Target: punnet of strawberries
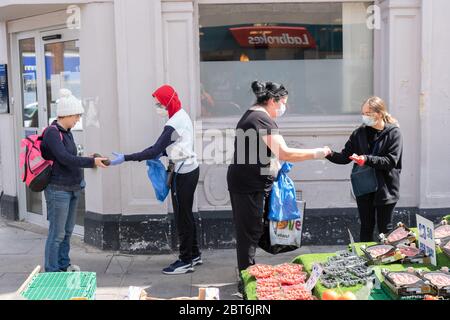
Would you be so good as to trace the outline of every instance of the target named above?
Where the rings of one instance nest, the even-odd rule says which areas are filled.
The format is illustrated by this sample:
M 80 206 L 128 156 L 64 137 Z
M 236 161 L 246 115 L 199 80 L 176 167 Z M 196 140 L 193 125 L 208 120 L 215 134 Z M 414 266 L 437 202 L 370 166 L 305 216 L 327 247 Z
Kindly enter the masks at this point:
M 317 298 L 312 295 L 311 291 L 306 288 L 305 285 L 307 278 L 307 273 L 303 271 L 303 266 L 299 264 L 290 263 L 286 263 L 275 266 L 261 264 L 253 265 L 246 270 L 256 279 L 257 284 L 256 288 L 258 300 L 316 300 Z

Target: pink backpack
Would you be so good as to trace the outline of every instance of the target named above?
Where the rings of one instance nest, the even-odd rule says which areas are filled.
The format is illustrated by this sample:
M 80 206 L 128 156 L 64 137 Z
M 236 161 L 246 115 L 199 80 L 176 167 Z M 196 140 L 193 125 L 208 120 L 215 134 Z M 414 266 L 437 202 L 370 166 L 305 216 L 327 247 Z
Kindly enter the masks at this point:
M 59 132 L 59 129 L 54 125 L 46 128 L 41 135 L 31 135 L 21 140 L 20 163 L 20 168 L 22 180 L 33 192 L 42 192 L 48 185 L 50 181 L 53 161 L 47 160 L 44 159 L 41 152 L 41 146 L 43 137 L 47 129 L 54 126 Z M 62 133 L 60 131 L 61 141 L 63 140 Z

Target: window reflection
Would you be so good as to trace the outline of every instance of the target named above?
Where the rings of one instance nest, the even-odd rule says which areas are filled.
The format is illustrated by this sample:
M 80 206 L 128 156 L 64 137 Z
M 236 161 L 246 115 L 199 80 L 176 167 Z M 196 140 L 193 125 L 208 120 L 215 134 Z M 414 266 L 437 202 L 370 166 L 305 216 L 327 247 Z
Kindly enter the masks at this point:
M 23 113 L 22 111 L 23 119 L 23 126 L 26 128 L 35 128 L 39 127 L 38 106 L 36 60 L 35 42 L 34 38 L 19 40 L 19 50 L 21 70 L 22 91 Z
M 202 118 L 215 117 L 240 116 L 254 103 L 254 97 L 250 89 L 251 82 L 255 80 L 269 80 L 284 84 L 290 93 L 287 115 L 338 115 L 359 113 L 362 101 L 373 93 L 373 56 L 372 51 L 373 31 L 368 29 L 366 23 L 366 10 L 371 3 L 320 3 L 234 4 L 200 5 L 200 42 L 201 114 Z
M 61 88 L 69 89 L 76 98 L 81 99 L 80 61 L 79 49 L 77 46 L 77 41 L 58 42 L 45 45 L 46 84 L 47 92 L 48 122 L 51 123 L 56 117 L 56 104 L 59 97 L 59 92 Z M 73 131 L 78 131 L 83 129 L 82 124 L 82 118 L 73 129 Z

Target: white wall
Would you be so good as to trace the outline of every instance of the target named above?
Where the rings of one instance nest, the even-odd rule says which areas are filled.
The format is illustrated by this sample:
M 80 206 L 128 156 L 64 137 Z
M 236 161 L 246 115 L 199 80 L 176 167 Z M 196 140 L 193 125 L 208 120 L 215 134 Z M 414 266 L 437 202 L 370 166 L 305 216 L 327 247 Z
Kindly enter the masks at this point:
M 450 136 L 450 62 L 449 58 L 450 44 L 448 33 L 450 29 L 450 21 L 448 17 L 450 10 L 450 1 L 444 0 L 437 0 L 429 1 L 423 0 L 422 5 L 422 15 L 423 19 L 422 34 L 422 71 L 420 115 L 421 125 L 420 145 L 421 161 L 420 168 L 421 172 L 420 179 L 420 207 L 425 208 L 437 208 L 450 207 L 450 150 L 449 146 Z
M 116 64 L 116 55 L 114 8 L 113 3 L 92 3 L 81 6 L 80 51 L 81 63 L 81 88 L 83 98 L 88 100 L 85 105 L 86 109 L 84 137 L 85 154 L 99 153 L 108 157 L 112 151 L 119 150 L 119 133 L 117 129 L 119 124 L 118 111 L 118 94 Z M 87 184 L 86 195 L 86 210 L 97 213 L 116 214 L 121 213 L 121 201 L 120 197 L 121 189 L 119 168 L 110 168 L 106 170 L 85 170 L 85 176 Z
M 17 191 L 16 174 L 18 174 L 18 161 L 16 164 L 15 151 L 14 126 L 13 115 L 0 115 L 0 191 L 3 190 L 6 195 L 15 196 L 17 195 Z
M 383 62 L 382 69 L 382 96 L 388 104 L 389 112 L 399 120 L 403 137 L 404 148 L 403 159 L 403 168 L 401 176 L 401 194 L 399 206 L 415 207 L 419 205 L 420 154 L 420 139 L 419 98 L 421 73 L 420 34 L 421 15 L 420 10 L 421 1 L 417 0 L 402 1 L 398 0 L 390 0 L 388 1 L 381 1 L 382 15 L 383 22 L 381 28 L 381 43 L 382 49 L 381 53 Z
M 127 153 L 138 152 L 152 145 L 160 135 L 164 124 L 162 119 L 156 116 L 152 107 L 154 103 L 152 96 L 153 91 L 165 81 L 162 59 L 162 38 L 161 7 L 159 1 L 134 0 L 115 0 L 115 26 L 117 61 L 117 76 L 118 84 L 117 89 L 119 108 L 119 141 L 120 151 Z M 136 214 L 167 213 L 167 204 L 161 205 L 155 198 L 153 189 L 147 176 L 145 163 L 130 162 L 120 166 L 122 193 L 122 213 L 128 215 Z
M 16 184 L 17 186 L 16 175 L 18 164 L 16 163 L 15 154 L 14 123 L 14 118 L 12 114 L 0 114 L 0 191 L 3 190 L 5 194 L 12 196 L 17 196 Z M 9 63 L 8 54 L 8 36 L 5 22 L 0 22 L 0 64 L 8 63 L 9 71 L 11 66 Z M 10 108 L 12 111 L 12 107 L 10 104 Z M 11 87 L 10 90 L 10 97 L 11 95 Z

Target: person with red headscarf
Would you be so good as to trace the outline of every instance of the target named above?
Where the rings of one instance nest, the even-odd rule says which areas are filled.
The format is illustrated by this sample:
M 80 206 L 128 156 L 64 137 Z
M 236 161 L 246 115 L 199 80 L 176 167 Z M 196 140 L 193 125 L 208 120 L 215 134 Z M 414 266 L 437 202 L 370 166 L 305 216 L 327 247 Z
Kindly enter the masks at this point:
M 163 274 L 180 274 L 194 271 L 194 266 L 202 264 L 201 254 L 198 246 L 196 226 L 192 210 L 195 190 L 199 179 L 199 167 L 194 149 L 194 134 L 192 122 L 188 114 L 182 107 L 177 92 L 170 85 L 163 85 L 155 91 L 152 95 L 155 100 L 156 113 L 162 117 L 168 118 L 162 133 L 154 145 L 140 152 L 126 155 L 114 152 L 116 158 L 111 161 L 111 165 L 118 165 L 126 161 L 139 161 L 157 159 L 163 155 L 169 158 L 170 165 L 174 167 L 174 176 L 171 182 L 171 193 L 176 225 L 178 230 L 180 258 L 163 270 Z

